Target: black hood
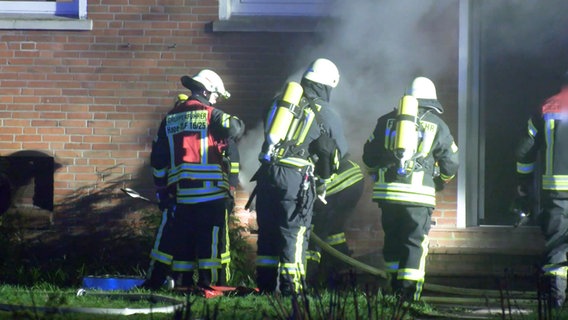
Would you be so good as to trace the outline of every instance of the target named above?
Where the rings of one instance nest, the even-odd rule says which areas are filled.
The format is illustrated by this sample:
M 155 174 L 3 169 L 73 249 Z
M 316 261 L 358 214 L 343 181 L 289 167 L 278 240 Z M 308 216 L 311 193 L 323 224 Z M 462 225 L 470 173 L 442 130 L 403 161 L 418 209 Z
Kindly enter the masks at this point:
M 331 94 L 332 87 L 318 83 L 312 81 L 304 78 L 301 81 L 301 85 L 304 91 L 304 96 L 310 99 L 314 99 L 319 98 L 329 103 Z
M 435 99 L 425 99 L 417 98 L 419 106 L 420 107 L 428 109 L 432 109 L 438 113 L 441 114 L 445 111 L 443 107 L 439 101 Z

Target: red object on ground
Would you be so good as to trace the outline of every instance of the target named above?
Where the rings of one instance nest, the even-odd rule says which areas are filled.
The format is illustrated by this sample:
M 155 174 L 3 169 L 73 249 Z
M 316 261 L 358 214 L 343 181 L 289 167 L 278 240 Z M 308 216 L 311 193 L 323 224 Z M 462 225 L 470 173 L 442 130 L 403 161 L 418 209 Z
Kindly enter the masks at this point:
M 203 288 L 202 290 L 205 298 L 213 298 L 217 297 L 222 296 L 224 295 L 224 291 L 223 291 L 208 289 Z

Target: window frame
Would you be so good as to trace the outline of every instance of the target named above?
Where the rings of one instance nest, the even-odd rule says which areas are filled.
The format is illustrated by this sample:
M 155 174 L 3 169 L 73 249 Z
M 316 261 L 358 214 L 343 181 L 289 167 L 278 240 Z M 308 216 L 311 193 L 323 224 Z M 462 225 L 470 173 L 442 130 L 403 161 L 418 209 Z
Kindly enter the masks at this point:
M 228 20 L 234 16 L 288 16 L 293 17 L 304 16 L 319 17 L 328 15 L 329 0 L 294 0 L 280 1 L 260 0 L 219 0 L 219 20 Z
M 218 20 L 211 23 L 210 28 L 212 32 L 313 32 L 321 27 L 321 21 L 330 18 L 331 0 L 219 0 L 219 9 Z
M 13 1 L 1 0 L 0 17 L 0 29 L 25 29 L 48 30 L 92 30 L 92 21 L 87 19 L 87 0 L 71 0 L 49 1 Z

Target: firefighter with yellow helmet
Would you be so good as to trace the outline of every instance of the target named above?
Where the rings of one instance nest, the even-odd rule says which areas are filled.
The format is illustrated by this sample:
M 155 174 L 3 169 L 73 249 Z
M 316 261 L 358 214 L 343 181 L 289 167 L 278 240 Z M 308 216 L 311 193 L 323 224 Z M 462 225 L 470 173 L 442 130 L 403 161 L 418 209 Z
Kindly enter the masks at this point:
M 428 250 L 428 235 L 431 223 L 431 216 L 436 204 L 436 192 L 454 177 L 458 168 L 458 150 L 447 124 L 438 116 L 445 111 L 437 99 L 435 85 L 429 78 L 417 77 L 413 81 L 409 89 L 401 99 L 398 108 L 380 117 L 374 130 L 365 144 L 362 158 L 364 163 L 375 178 L 372 199 L 378 203 L 382 213 L 381 219 L 384 232 L 384 241 L 383 254 L 391 280 L 393 290 L 409 300 L 419 300 L 425 277 L 425 263 Z
M 313 206 L 316 199 L 316 175 L 321 179 L 319 184 L 330 177 L 337 166 L 341 153 L 347 153 L 347 146 L 339 117 L 328 107 L 332 89 L 336 87 L 339 81 L 339 72 L 335 64 L 327 59 L 320 58 L 312 62 L 304 73 L 300 83 L 288 82 L 282 95 L 276 98 L 268 111 L 265 121 L 265 140 L 258 158 L 262 164 L 252 180 L 257 182 L 255 189 L 258 230 L 256 270 L 257 274 L 257 284 L 261 292 L 270 293 L 278 291 L 286 296 L 302 289 L 301 280 L 306 276 L 304 263 L 310 228 Z
M 150 254 L 150 266 L 143 288 L 156 289 L 161 287 L 168 276 L 174 273 L 183 275 L 183 285 L 188 286 L 197 285 L 205 288 L 217 284 L 224 284 L 228 276 L 225 269 L 228 252 L 227 247 L 227 200 L 230 196 L 228 169 L 224 159 L 222 146 L 227 140 L 240 138 L 245 130 L 243 121 L 214 107 L 219 99 L 226 99 L 230 96 L 218 74 L 206 68 L 191 77 L 185 75 L 181 79 L 182 85 L 192 91 L 189 97 L 180 96 L 173 109 L 169 111 L 161 123 L 153 142 L 150 160 L 157 197 L 162 211 L 162 222 L 156 234 L 156 240 Z M 198 281 L 194 283 L 193 272 L 198 272 Z

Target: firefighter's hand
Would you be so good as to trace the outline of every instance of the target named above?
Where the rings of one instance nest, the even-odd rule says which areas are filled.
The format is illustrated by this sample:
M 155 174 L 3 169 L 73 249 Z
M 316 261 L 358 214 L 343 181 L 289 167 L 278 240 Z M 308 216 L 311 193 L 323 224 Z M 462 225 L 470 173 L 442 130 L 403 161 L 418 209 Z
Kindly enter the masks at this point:
M 517 186 L 517 194 L 522 197 L 524 197 L 528 196 L 529 192 L 527 185 L 521 184 Z
M 316 193 L 318 198 L 323 204 L 327 204 L 327 201 L 325 200 L 326 194 L 326 183 L 324 182 L 320 182 L 320 180 L 319 179 L 316 183 Z
M 226 207 L 228 214 L 231 214 L 233 212 L 235 205 L 235 188 L 233 187 L 231 187 L 227 197 L 226 200 Z
M 433 179 L 434 181 L 435 187 L 435 191 L 442 191 L 445 187 L 445 182 L 440 178 L 442 177 L 438 176 Z
M 166 188 L 162 189 L 158 189 L 156 192 L 156 197 L 158 201 L 158 206 L 160 210 L 161 211 L 165 210 L 173 205 L 175 201 Z

